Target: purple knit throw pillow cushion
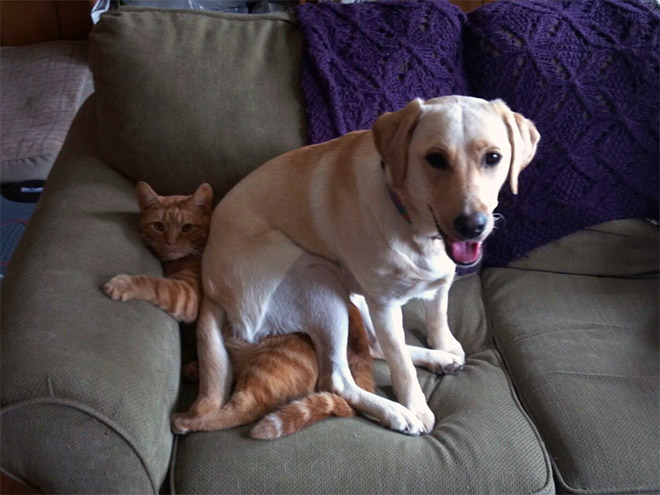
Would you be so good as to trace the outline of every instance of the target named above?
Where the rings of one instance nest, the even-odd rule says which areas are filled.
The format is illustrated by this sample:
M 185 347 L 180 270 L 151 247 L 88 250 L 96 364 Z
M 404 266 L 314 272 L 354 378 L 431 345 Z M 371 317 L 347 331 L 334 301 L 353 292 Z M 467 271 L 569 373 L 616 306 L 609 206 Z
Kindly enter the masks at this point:
M 514 110 L 533 120 L 542 136 L 535 160 L 521 173 L 518 197 L 513 196 L 507 188 L 501 193 L 499 211 L 506 219 L 487 242 L 486 264 L 501 266 L 539 246 L 585 227 L 613 219 L 636 217 L 658 217 L 658 147 L 660 18 L 641 2 L 630 0 L 501 0 L 470 13 L 466 39 L 465 65 L 472 94 L 486 99 L 501 98 Z
M 466 85 L 462 68 L 462 32 L 466 17 L 458 8 L 444 1 L 421 2 L 362 3 L 351 5 L 329 4 L 304 4 L 296 9 L 305 40 L 305 47 L 301 69 L 301 85 L 306 104 L 309 138 L 310 143 L 322 142 L 354 130 L 369 128 L 382 113 L 400 109 L 415 97 L 429 98 L 451 94 L 466 94 Z

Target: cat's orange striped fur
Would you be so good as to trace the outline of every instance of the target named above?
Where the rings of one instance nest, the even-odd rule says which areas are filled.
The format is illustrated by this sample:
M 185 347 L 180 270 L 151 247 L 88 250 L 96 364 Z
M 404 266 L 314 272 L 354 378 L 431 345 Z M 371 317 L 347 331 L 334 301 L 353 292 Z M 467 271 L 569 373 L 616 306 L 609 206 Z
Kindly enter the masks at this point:
M 117 275 L 104 285 L 104 292 L 114 300 L 141 299 L 155 304 L 179 321 L 190 322 L 196 320 L 201 296 L 201 285 L 200 276 L 201 256 L 208 234 L 213 195 L 211 187 L 207 184 L 202 184 L 192 196 L 158 196 L 148 184 L 141 182 L 137 186 L 136 191 L 140 212 L 140 234 L 142 238 L 163 263 L 165 278 L 142 275 Z
M 233 394 L 210 429 L 225 429 L 247 424 L 262 418 L 249 432 L 253 438 L 270 439 L 288 435 L 330 416 L 352 416 L 356 413 L 343 398 L 331 393 L 314 393 L 319 370 L 316 353 L 310 338 L 302 333 L 268 337 L 254 345 L 234 338 L 228 326 L 223 329 L 223 336 L 232 364 L 236 380 Z M 155 304 L 178 320 L 189 322 L 196 319 L 201 296 L 200 261 L 207 235 L 212 203 L 212 189 L 205 183 L 191 196 L 158 196 L 145 182 L 139 182 L 136 191 L 141 214 L 140 226 L 141 236 L 163 263 L 166 277 L 119 275 L 110 280 L 104 287 L 105 293 L 115 300 L 141 299 Z M 349 329 L 348 354 L 349 366 L 357 384 L 365 390 L 373 391 L 372 363 L 362 319 L 357 308 L 351 304 L 349 315 Z M 195 376 L 197 363 L 189 363 L 183 369 L 188 376 Z

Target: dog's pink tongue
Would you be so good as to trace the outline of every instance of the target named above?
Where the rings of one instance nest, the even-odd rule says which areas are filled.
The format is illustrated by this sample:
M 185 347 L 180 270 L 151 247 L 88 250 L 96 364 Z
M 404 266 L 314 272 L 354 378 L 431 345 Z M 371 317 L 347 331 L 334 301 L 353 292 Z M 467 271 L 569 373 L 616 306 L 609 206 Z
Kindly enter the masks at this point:
M 476 262 L 478 259 L 480 254 L 481 242 L 467 241 L 451 241 L 450 247 L 453 260 L 457 263 L 466 264 L 470 264 Z

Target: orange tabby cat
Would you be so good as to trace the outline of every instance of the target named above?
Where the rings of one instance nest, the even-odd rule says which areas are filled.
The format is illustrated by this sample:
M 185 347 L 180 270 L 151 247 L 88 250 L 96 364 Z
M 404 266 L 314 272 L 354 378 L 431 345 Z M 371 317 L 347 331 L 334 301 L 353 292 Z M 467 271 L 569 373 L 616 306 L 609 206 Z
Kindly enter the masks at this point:
M 340 396 L 325 392 L 314 393 L 318 376 L 318 365 L 316 353 L 311 340 L 307 335 L 298 333 L 267 337 L 257 344 L 246 343 L 230 336 L 230 330 L 226 326 L 223 333 L 236 378 L 235 389 L 228 403 L 220 409 L 224 414 L 218 417 L 211 429 L 225 429 L 253 422 L 279 406 L 286 405 L 264 417 L 249 431 L 252 438 L 271 439 L 289 435 L 306 427 L 315 422 L 333 415 L 347 417 L 355 415 L 353 408 Z M 371 359 L 365 329 L 358 309 L 352 304 L 349 309 L 349 339 L 347 349 L 349 367 L 356 382 L 361 388 L 373 392 L 374 388 Z M 303 398 L 286 404 L 291 399 Z
M 155 304 L 176 319 L 183 322 L 193 322 L 197 317 L 201 291 L 200 271 L 202 252 L 207 238 L 212 207 L 213 192 L 209 184 L 202 184 L 192 196 L 158 196 L 146 182 L 139 182 L 136 191 L 140 212 L 140 234 L 142 238 L 163 263 L 165 278 L 142 275 L 117 275 L 103 286 L 104 292 L 114 300 L 126 301 L 132 299 L 141 299 Z
M 225 429 L 250 423 L 263 417 L 250 431 L 252 438 L 271 439 L 291 434 L 319 420 L 333 415 L 347 417 L 355 414 L 351 406 L 341 397 L 328 393 L 314 393 L 318 374 L 317 357 L 311 339 L 302 333 L 268 337 L 256 344 L 246 343 L 233 337 L 227 325 L 223 330 L 223 336 L 234 370 L 236 380 L 233 396 L 221 409 L 225 414 L 219 416 L 212 429 Z M 196 320 L 201 293 L 200 270 L 201 255 L 207 237 L 212 206 L 212 190 L 208 184 L 202 184 L 192 196 L 158 196 L 145 182 L 139 182 L 136 191 L 141 214 L 140 226 L 141 236 L 163 262 L 166 278 L 137 275 L 119 275 L 111 279 L 103 288 L 106 294 L 116 300 L 141 299 L 155 304 L 178 320 L 188 322 Z M 365 390 L 373 391 L 374 387 L 368 343 L 361 317 L 357 308 L 351 304 L 349 315 L 349 329 L 348 354 L 349 366 L 357 384 Z M 188 377 L 195 376 L 197 363 L 193 362 L 184 366 L 183 371 Z

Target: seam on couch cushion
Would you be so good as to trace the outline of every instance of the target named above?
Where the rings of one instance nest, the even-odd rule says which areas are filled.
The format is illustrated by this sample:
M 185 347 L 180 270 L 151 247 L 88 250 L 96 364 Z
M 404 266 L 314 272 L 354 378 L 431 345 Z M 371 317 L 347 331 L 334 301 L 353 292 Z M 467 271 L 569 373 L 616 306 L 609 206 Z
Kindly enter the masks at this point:
M 651 279 L 658 278 L 659 271 L 649 271 L 647 272 L 629 275 L 619 275 L 597 274 L 576 274 L 575 272 L 546 269 L 541 269 L 508 265 L 505 269 L 510 270 L 524 272 L 543 273 L 572 276 L 576 275 L 581 276 L 598 278 L 609 279 L 635 280 L 642 279 Z
M 201 16 L 217 18 L 222 18 L 234 21 L 254 21 L 269 20 L 282 21 L 297 25 L 294 17 L 287 13 L 246 14 L 239 14 L 220 12 L 216 12 L 200 10 L 176 9 L 168 9 L 165 11 L 169 14 Z M 164 9 L 155 8 L 132 6 L 125 6 L 117 10 L 108 12 L 112 15 L 116 13 L 127 12 L 162 12 Z
M 489 336 L 490 347 L 493 351 L 499 365 L 505 375 L 511 396 L 516 406 L 531 428 L 539 444 L 543 453 L 546 467 L 546 481 L 542 488 L 533 493 L 544 493 L 554 481 L 553 474 L 553 463 L 542 437 L 531 417 L 528 415 L 523 403 L 517 392 L 516 386 L 497 344 L 494 334 L 491 330 L 492 325 L 490 312 L 488 310 L 487 298 L 483 283 L 483 278 L 479 275 L 479 287 L 480 293 L 484 306 L 484 311 L 486 319 L 486 325 Z
M 178 449 L 179 437 L 178 435 L 175 435 L 170 462 L 169 472 L 169 476 L 170 494 L 172 495 L 176 495 L 175 472 L 176 474 L 176 458 Z
M 147 467 L 145 460 L 128 433 L 119 425 L 109 418 L 90 407 L 86 405 L 70 399 L 62 399 L 50 397 L 41 397 L 17 402 L 0 408 L 0 415 L 18 408 L 41 404 L 49 404 L 69 407 L 86 414 L 96 419 L 113 431 L 133 450 L 140 462 L 151 484 L 154 494 L 158 494 L 159 491 L 153 478 Z M 11 475 L 15 478 L 20 481 L 15 475 Z

